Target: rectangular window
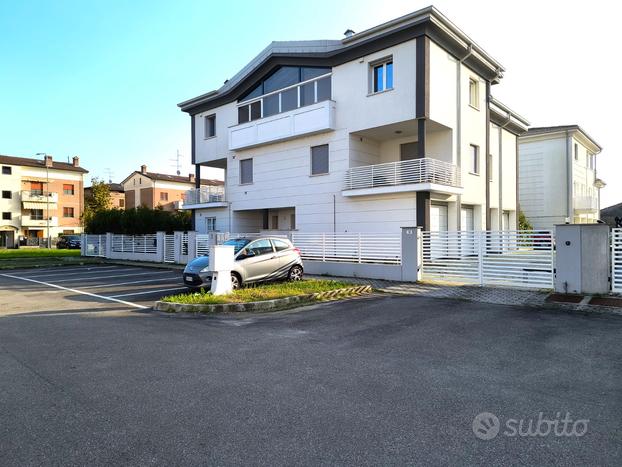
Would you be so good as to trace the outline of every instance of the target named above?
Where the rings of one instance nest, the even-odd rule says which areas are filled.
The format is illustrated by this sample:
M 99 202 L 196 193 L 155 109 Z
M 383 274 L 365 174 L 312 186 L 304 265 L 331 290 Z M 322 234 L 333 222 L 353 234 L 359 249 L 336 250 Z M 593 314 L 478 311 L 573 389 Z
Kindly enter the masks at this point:
M 216 217 L 207 217 L 206 220 L 206 229 L 208 232 L 215 231 L 216 229 Z
M 329 148 L 328 144 L 324 144 L 326 145 L 316 146 L 311 148 L 311 175 L 321 175 L 329 173 Z
M 317 81 L 316 80 L 317 92 L 317 97 L 316 102 L 322 102 L 326 100 L 331 100 L 331 78 L 330 76 Z
M 479 109 L 479 81 L 473 78 L 469 78 L 469 103 L 473 108 Z
M 385 91 L 393 88 L 393 65 L 392 58 L 390 58 L 381 63 L 372 64 L 371 71 L 372 69 L 371 84 L 371 92 L 374 93 Z
M 479 174 L 479 147 L 476 145 L 470 145 L 470 172 L 474 174 Z
M 2 198 L 5 199 L 11 199 L 12 197 L 12 192 L 8 190 L 3 190 L 2 193 Z
M 589 165 L 590 169 L 594 170 L 595 169 L 596 161 L 596 157 L 594 154 L 590 154 L 592 155 L 589 155 Z
M 166 192 L 160 192 L 160 201 L 168 201 L 168 193 Z
M 30 216 L 31 220 L 43 220 L 43 209 L 31 209 L 30 212 Z
M 250 105 L 246 105 L 238 107 L 238 123 L 240 124 L 248 122 L 250 117 L 249 116 Z
M 574 159 L 578 161 L 579 157 L 579 153 L 578 144 L 575 143 L 574 146 Z
M 488 179 L 491 183 L 493 180 L 493 158 L 492 154 L 488 154 L 487 162 L 487 166 L 486 168 L 488 176 Z
M 205 117 L 205 122 L 204 120 L 205 128 L 205 138 L 215 137 L 216 133 L 216 126 L 215 128 L 216 116 L 214 115 L 210 115 Z
M 74 185 L 72 184 L 63 184 L 63 191 L 64 195 L 74 195 Z
M 2 219 L 5 220 L 11 220 L 12 217 L 11 212 L 3 212 L 2 215 Z
M 122 208 L 125 206 L 125 202 L 123 198 L 122 198 L 120 199 L 119 200 L 119 207 Z
M 294 213 L 290 215 L 290 228 L 291 230 L 295 230 L 296 228 L 296 217 L 295 213 Z
M 249 184 L 253 183 L 253 158 L 246 159 L 240 160 L 240 184 Z
M 43 183 L 41 182 L 30 182 L 30 190 L 32 195 L 43 195 Z
M 74 216 L 74 208 L 72 207 L 63 207 L 63 217 L 66 218 L 73 218 Z
M 2 166 L 2 174 L 5 175 L 11 175 L 12 173 L 12 167 L 8 166 Z
M 266 96 L 263 100 L 263 117 L 267 117 L 279 113 L 279 94 L 271 94 L 273 95 Z
M 298 88 L 296 87 L 283 91 L 281 94 L 281 112 L 289 111 L 298 108 Z

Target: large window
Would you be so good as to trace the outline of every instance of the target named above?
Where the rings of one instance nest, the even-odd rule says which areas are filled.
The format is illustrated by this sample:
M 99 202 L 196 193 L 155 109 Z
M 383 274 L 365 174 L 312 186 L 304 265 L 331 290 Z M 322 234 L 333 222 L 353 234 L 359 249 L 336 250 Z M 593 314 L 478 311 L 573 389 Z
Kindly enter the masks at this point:
M 206 223 L 206 229 L 208 232 L 215 231 L 216 229 L 216 217 L 208 217 L 205 219 Z
M 214 115 L 211 115 L 204 117 L 204 137 L 207 138 L 214 137 L 216 134 L 216 116 Z
M 473 174 L 479 174 L 480 167 L 479 154 L 479 147 L 475 145 L 470 145 L 470 172 Z
M 240 184 L 249 184 L 253 183 L 253 158 L 246 159 L 240 160 Z
M 73 218 L 74 216 L 74 208 L 72 207 L 63 207 L 63 217 L 66 218 Z
M 285 66 L 279 68 L 272 74 L 257 84 L 239 99 L 239 103 L 249 102 L 238 107 L 238 123 L 244 123 L 295 109 L 304 106 L 331 99 L 331 76 L 325 76 L 331 72 L 331 68 L 323 67 L 303 67 Z M 326 77 L 320 79 L 316 79 L 322 76 Z
M 31 220 L 43 220 L 43 209 L 31 209 L 30 212 L 30 216 Z
M 321 175 L 329 173 L 329 147 L 326 143 L 326 145 L 316 146 L 311 148 L 311 175 Z
M 469 102 L 470 106 L 475 107 L 473 108 L 479 109 L 479 84 L 478 80 L 474 78 L 469 78 Z
M 32 195 L 43 195 L 43 182 L 30 182 L 30 190 Z
M 393 63 L 392 58 L 388 58 L 379 63 L 377 62 L 371 65 L 372 74 L 371 81 L 371 92 L 374 93 L 385 91 L 393 88 Z
M 72 184 L 63 184 L 63 191 L 64 195 L 74 195 L 74 185 Z

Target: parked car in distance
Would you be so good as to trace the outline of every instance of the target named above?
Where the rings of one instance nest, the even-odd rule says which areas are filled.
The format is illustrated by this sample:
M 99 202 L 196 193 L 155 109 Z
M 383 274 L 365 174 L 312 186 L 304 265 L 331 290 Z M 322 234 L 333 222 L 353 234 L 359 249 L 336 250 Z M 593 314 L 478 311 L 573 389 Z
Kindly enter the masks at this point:
M 63 235 L 58 238 L 57 245 L 56 243 L 58 249 L 81 249 L 81 235 Z
M 294 246 L 290 241 L 284 238 L 266 237 L 258 238 L 239 238 L 227 240 L 224 245 L 234 245 L 234 265 L 232 271 L 232 285 L 235 290 L 244 284 L 282 279 L 287 279 L 293 281 L 302 279 L 304 268 L 299 249 Z M 201 256 L 194 259 L 187 264 L 183 272 L 183 280 L 185 285 L 192 287 L 210 286 L 213 272 L 209 270 L 209 256 Z

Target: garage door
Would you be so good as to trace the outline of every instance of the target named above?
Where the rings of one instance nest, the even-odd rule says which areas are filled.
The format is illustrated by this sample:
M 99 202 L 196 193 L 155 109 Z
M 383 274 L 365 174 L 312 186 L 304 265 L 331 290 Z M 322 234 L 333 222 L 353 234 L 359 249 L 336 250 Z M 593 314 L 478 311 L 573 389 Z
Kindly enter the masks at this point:
M 430 231 L 448 231 L 448 211 L 447 206 L 443 205 L 432 204 L 430 210 Z

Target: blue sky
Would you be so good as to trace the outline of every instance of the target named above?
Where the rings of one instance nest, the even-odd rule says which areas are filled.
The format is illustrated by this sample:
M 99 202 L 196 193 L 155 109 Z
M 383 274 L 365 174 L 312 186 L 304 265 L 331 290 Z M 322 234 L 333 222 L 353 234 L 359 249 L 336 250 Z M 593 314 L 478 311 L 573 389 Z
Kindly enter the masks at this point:
M 191 172 L 189 118 L 175 107 L 177 103 L 220 86 L 272 40 L 341 38 L 347 27 L 359 31 L 425 6 L 430 2 L 386 0 L 378 9 L 378 1 L 316 1 L 311 4 L 288 1 L 110 1 L 38 1 L 0 2 L 0 58 L 0 153 L 29 157 L 38 152 L 48 152 L 60 161 L 77 154 L 91 174 L 104 178 L 109 167 L 117 182 L 144 163 L 152 170 L 174 173 L 173 161 L 178 148 L 185 157 L 181 173 Z M 609 184 L 603 194 L 603 206 L 622 201 L 622 186 L 612 176 L 622 173 L 617 108 L 622 105 L 614 62 L 610 63 L 607 41 L 614 41 L 615 16 L 606 2 L 589 2 L 595 8 L 585 9 L 585 2 L 521 2 L 522 8 L 509 7 L 503 2 L 440 0 L 433 4 L 507 67 L 506 77 L 492 92 L 536 125 L 579 123 L 606 148 L 598 161 L 602 176 Z

